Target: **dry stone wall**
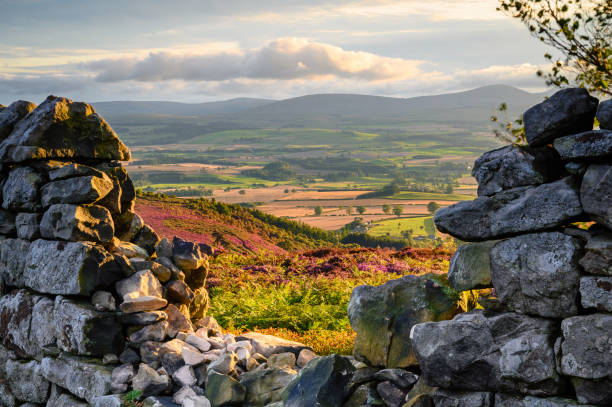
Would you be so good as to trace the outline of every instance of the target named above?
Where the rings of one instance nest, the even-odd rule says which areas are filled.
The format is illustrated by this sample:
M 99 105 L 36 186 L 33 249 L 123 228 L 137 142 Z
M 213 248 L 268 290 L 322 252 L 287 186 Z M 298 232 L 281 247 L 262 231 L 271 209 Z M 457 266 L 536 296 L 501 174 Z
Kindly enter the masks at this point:
M 134 211 L 135 189 L 120 161 L 130 160 L 129 150 L 90 105 L 51 95 L 40 106 L 20 100 L 0 110 L 0 406 L 85 406 L 112 407 L 126 404 L 126 393 L 134 391 L 145 406 L 218 406 L 233 405 L 262 406 L 279 402 L 283 391 L 301 368 L 317 355 L 302 344 L 260 334 L 224 335 L 213 317 L 206 316 L 208 297 L 205 287 L 209 256 L 214 253 L 210 246 L 185 241 L 161 239 Z
M 458 315 L 450 321 L 419 323 L 412 328 L 411 340 L 425 383 L 438 389 L 420 398 L 421 405 L 448 406 L 545 406 L 612 405 L 612 101 L 599 102 L 582 89 L 565 89 L 523 114 L 528 146 L 509 146 L 486 153 L 475 162 L 473 174 L 479 182 L 478 198 L 439 210 L 434 220 L 439 230 L 471 243 L 460 247 L 451 262 L 448 279 L 459 291 L 491 286 L 496 296 L 481 301 L 485 308 Z M 601 128 L 593 130 L 593 122 L 596 115 Z

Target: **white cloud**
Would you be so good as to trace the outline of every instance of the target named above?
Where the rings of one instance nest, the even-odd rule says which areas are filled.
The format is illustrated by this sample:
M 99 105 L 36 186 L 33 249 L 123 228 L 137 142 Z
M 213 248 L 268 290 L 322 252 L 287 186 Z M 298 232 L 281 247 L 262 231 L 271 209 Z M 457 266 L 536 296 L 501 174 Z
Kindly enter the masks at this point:
M 203 53 L 162 51 L 149 53 L 145 58 L 133 57 L 125 57 L 101 60 L 85 63 L 85 67 L 95 73 L 98 81 L 105 82 L 114 82 L 130 80 L 143 81 L 185 80 L 190 81 L 221 81 L 233 79 L 248 78 L 289 80 L 301 78 L 320 80 L 327 78 L 354 78 L 369 81 L 385 81 L 407 79 L 414 79 L 425 74 L 422 69 L 424 61 L 391 58 L 360 51 L 349 51 L 333 45 L 296 38 L 279 38 L 259 48 L 209 52 Z

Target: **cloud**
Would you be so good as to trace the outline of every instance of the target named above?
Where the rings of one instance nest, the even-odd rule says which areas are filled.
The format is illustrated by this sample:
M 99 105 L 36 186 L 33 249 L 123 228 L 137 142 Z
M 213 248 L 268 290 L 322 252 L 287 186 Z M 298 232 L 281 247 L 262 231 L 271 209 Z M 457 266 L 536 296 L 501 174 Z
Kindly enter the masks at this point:
M 369 81 L 385 81 L 405 79 L 415 79 L 424 73 L 422 69 L 424 61 L 385 57 L 367 52 L 346 50 L 332 45 L 299 38 L 279 38 L 259 48 L 201 53 L 186 52 L 174 53 L 166 51 L 154 52 L 143 58 L 127 57 L 111 59 L 105 59 L 84 64 L 86 68 L 96 74 L 96 79 L 101 82 L 136 81 L 160 81 L 169 80 L 204 81 L 220 81 L 243 78 L 289 80 L 304 78 L 317 80 L 333 78 L 351 78 Z

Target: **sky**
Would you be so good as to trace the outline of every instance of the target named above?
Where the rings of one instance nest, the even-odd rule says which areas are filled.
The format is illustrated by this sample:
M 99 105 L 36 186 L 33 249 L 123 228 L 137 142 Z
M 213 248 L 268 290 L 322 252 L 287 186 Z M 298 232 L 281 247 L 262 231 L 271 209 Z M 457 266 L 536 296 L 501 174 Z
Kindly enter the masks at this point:
M 546 65 L 543 55 L 547 50 L 520 22 L 496 10 L 498 0 L 175 0 L 0 0 L 0 103 L 7 104 L 19 98 L 40 103 L 49 93 L 90 102 L 116 100 L 165 100 L 185 102 L 202 102 L 243 97 L 280 99 L 316 93 L 355 93 L 402 97 L 447 93 L 493 84 L 507 84 L 529 91 L 542 91 L 547 88 L 535 72 Z

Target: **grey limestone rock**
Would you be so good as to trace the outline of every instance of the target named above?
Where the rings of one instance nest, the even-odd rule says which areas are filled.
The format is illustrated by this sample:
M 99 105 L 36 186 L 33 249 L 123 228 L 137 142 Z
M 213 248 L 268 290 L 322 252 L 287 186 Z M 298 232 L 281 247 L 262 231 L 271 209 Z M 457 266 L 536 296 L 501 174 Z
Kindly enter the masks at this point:
M 586 272 L 591 274 L 612 276 L 612 233 L 605 233 L 590 237 L 585 247 L 586 251 L 585 255 L 580 261 L 580 265 L 584 268 Z
M 599 104 L 598 110 L 596 116 L 600 124 L 600 128 L 603 129 L 612 130 L 612 98 L 607 100 L 603 101 Z
M 43 238 L 73 241 L 109 242 L 113 239 L 114 231 L 114 225 L 109 210 L 101 206 L 95 205 L 54 204 L 49 207 L 43 216 L 40 225 L 40 232 Z
M 585 89 L 579 88 L 568 88 L 559 91 L 546 100 L 528 109 L 523 116 L 526 139 L 530 146 L 540 146 L 548 144 L 557 138 L 590 130 L 593 128 L 594 120 L 598 106 L 598 99 L 589 95 Z
M 581 203 L 576 182 L 571 176 L 558 181 L 534 187 L 520 187 L 498 193 L 489 197 L 479 197 L 473 201 L 465 201 L 441 209 L 435 214 L 434 221 L 438 230 L 456 237 L 465 241 L 483 241 L 525 233 L 541 231 L 554 228 L 570 222 L 577 217 L 583 214 Z
M 592 130 L 586 132 L 560 138 L 554 141 L 554 146 L 563 160 L 601 159 L 612 156 L 612 131 L 604 130 Z
M 143 248 L 147 251 L 149 255 L 153 254 L 155 250 L 155 246 L 159 240 L 159 237 L 155 231 L 148 225 L 144 224 L 133 240 L 132 242 Z
M 143 363 L 139 365 L 138 373 L 132 378 L 132 386 L 134 390 L 138 390 L 142 392 L 142 397 L 146 397 L 160 394 L 166 390 L 171 386 L 170 378 L 165 375 L 161 375 L 149 366 Z
M 422 371 L 422 376 L 428 385 L 457 390 L 515 392 L 540 396 L 557 395 L 567 386 L 557 372 L 555 354 L 553 347 L 557 334 L 557 325 L 554 321 L 513 313 L 504 313 L 498 314 L 477 310 L 458 315 L 452 321 L 430 322 L 415 325 L 411 333 L 412 343 Z
M 18 213 L 15 218 L 15 225 L 16 229 L 17 237 L 21 239 L 32 240 L 37 239 L 40 235 L 40 229 L 39 229 L 41 217 L 40 214 L 34 213 Z
M 557 232 L 524 235 L 508 239 L 496 244 L 491 251 L 491 277 L 496 294 L 503 305 L 517 312 L 551 318 L 560 318 L 578 314 L 577 298 L 580 281 L 580 267 L 578 262 L 582 252 L 582 242 L 578 239 Z
M 592 219 L 605 225 L 608 229 L 612 230 L 612 196 L 612 165 L 594 164 L 589 166 L 584 176 L 580 190 L 580 197 L 584 211 L 591 215 Z
M 47 207 L 54 204 L 89 204 L 94 203 L 105 197 L 113 189 L 113 182 L 103 173 L 103 177 L 97 176 L 83 176 L 49 182 L 41 189 L 41 201 L 43 206 Z
M 351 326 L 357 335 L 354 344 L 354 354 L 356 358 L 370 365 L 389 368 L 406 367 L 417 364 L 409 336 L 410 330 L 414 325 L 422 322 L 449 319 L 459 311 L 455 299 L 447 294 L 448 289 L 430 276 L 417 276 L 409 275 L 386 283 L 378 287 L 364 285 L 356 287 L 352 293 L 348 308 L 348 315 Z
M 88 358 L 79 357 L 63 354 L 56 358 L 46 357 L 42 360 L 41 364 L 43 375 L 49 381 L 69 391 L 74 395 L 87 401 L 92 404 L 97 397 L 106 395 L 110 393 L 111 383 L 112 368 L 102 365 L 102 363 Z
M 488 196 L 514 187 L 537 185 L 556 180 L 563 174 L 563 166 L 554 150 L 548 147 L 536 148 L 509 145 L 495 150 L 490 151 L 484 154 L 475 161 L 472 174 L 478 180 L 478 196 Z
M 50 384 L 43 376 L 40 362 L 34 360 L 30 361 L 8 360 L 5 366 L 6 380 L 11 392 L 16 398 L 26 402 L 41 403 L 46 402 L 49 391 Z
M 121 142 L 106 121 L 94 111 L 93 107 L 85 103 L 74 102 L 69 99 L 53 96 L 49 96 L 46 100 L 23 119 L 16 124 L 9 136 L 0 143 L 0 160 L 4 162 L 21 162 L 32 159 L 89 159 L 112 160 L 130 160 L 130 153 L 126 146 Z
M 604 312 L 612 312 L 612 277 L 594 276 L 589 276 L 580 278 L 580 289 L 581 303 L 584 308 L 589 308 Z
M 561 355 L 560 367 L 562 374 L 585 379 L 603 379 L 612 376 L 612 315 L 602 313 L 589 315 L 571 317 L 563 320 L 561 326 L 562 330 Z
M 456 290 L 461 291 L 491 287 L 491 266 L 490 251 L 497 241 L 488 241 L 486 242 L 465 244 L 458 247 L 451 260 L 448 275 L 448 279 L 451 286 Z
M 213 371 L 208 374 L 206 386 L 206 391 L 205 395 L 214 407 L 219 406 L 240 405 L 244 402 L 246 395 L 246 389 L 236 380 L 228 376 Z
M 579 407 L 585 405 L 573 400 L 565 398 L 555 397 L 543 398 L 531 396 L 526 396 L 512 395 L 501 393 L 495 393 L 495 406 L 514 407 Z
M 57 332 L 57 345 L 61 350 L 79 355 L 85 355 L 102 356 L 108 353 L 116 354 L 122 352 L 124 342 L 122 328 L 113 313 L 96 311 L 90 304 L 58 296 L 55 298 L 54 313 L 54 322 Z
M 601 379 L 595 379 L 591 380 L 574 377 L 570 378 L 576 394 L 576 399 L 579 401 L 580 405 L 587 404 L 591 404 L 601 406 L 608 406 L 612 405 L 612 377 L 609 376 Z
M 438 389 L 431 394 L 435 407 L 492 407 L 494 404 L 494 393 L 488 392 L 481 392 L 457 391 L 441 389 Z
M 47 162 L 48 170 L 47 170 L 50 181 L 54 181 L 77 177 L 90 176 L 94 176 L 104 178 L 104 174 L 100 171 L 88 165 L 71 162 L 53 161 Z
M 201 252 L 200 247 L 195 243 L 186 241 L 176 237 L 173 240 L 173 258 L 174 262 L 180 269 L 188 271 L 195 270 L 207 264 L 207 256 Z
M 1 209 L 0 210 L 0 234 L 7 236 L 13 236 L 17 233 L 16 218 L 14 213 Z
M 31 243 L 25 261 L 23 277 L 24 285 L 37 291 L 43 293 L 66 295 L 91 295 L 98 286 L 110 286 L 121 276 L 121 272 L 113 257 L 101 247 L 89 242 L 73 242 L 53 241 L 40 239 Z
M 14 211 L 36 212 L 40 210 L 39 193 L 39 189 L 43 181 L 42 176 L 32 168 L 20 166 L 14 168 L 10 171 L 2 188 L 2 195 L 3 199 L 2 208 Z
M 4 140 L 10 135 L 16 124 L 36 108 L 36 104 L 26 101 L 20 100 L 10 104 L 8 107 L 4 107 L 0 112 L 0 141 Z
M 281 401 L 283 392 L 295 376 L 295 371 L 280 369 L 271 369 L 260 369 L 245 373 L 240 376 L 240 382 L 246 389 L 245 406 L 264 406 L 268 404 Z

